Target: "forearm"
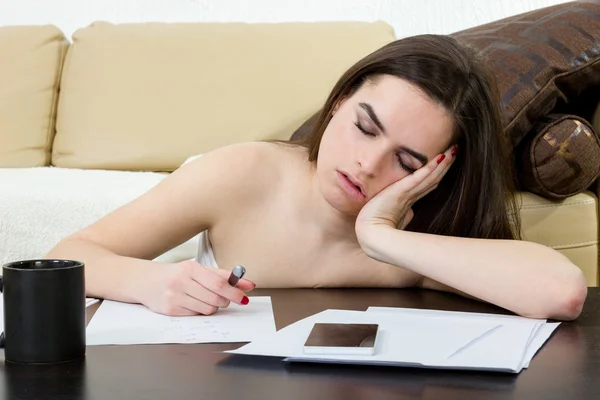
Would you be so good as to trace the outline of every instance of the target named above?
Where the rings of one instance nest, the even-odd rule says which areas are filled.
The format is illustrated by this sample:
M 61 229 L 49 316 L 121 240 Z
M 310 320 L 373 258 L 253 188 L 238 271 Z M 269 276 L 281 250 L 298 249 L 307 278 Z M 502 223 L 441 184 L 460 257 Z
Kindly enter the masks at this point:
M 90 297 L 95 297 L 133 303 L 140 303 L 140 296 L 144 280 L 152 269 L 159 267 L 158 263 L 152 261 L 120 256 L 113 253 L 92 242 L 83 239 L 67 238 L 61 242 L 47 254 L 45 258 L 59 258 L 83 261 L 85 265 L 86 295 Z
M 524 316 L 543 318 L 572 319 L 578 316 L 587 292 L 585 281 L 580 269 L 571 263 L 568 259 L 552 249 L 534 243 L 522 241 L 469 239 L 416 233 L 387 228 L 372 229 L 367 252 L 371 257 L 383 262 L 408 268 L 419 274 L 475 297 L 502 307 Z

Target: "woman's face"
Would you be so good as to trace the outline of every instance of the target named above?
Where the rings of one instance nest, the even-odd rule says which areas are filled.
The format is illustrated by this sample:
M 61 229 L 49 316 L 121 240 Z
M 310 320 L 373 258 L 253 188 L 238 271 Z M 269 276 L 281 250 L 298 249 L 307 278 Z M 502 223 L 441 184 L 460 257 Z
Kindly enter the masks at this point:
M 322 137 L 317 163 L 317 175 L 321 191 L 328 203 L 336 209 L 347 214 L 357 215 L 364 204 L 387 186 L 405 177 L 423 166 L 430 160 L 447 150 L 451 143 L 452 135 L 452 121 L 445 108 L 432 102 L 421 90 L 407 81 L 390 75 L 384 75 L 367 82 L 352 95 L 339 103 Z

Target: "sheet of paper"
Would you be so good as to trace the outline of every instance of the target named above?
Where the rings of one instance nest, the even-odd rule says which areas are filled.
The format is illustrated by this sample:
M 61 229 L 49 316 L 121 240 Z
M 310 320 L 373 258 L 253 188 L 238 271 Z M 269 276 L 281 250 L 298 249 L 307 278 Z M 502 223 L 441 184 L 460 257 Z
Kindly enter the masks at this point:
M 276 331 L 270 296 L 263 296 L 251 297 L 248 305 L 242 306 L 231 303 L 229 307 L 219 310 L 216 314 L 209 316 L 172 317 L 155 313 L 144 306 L 137 304 L 131 304 L 104 300 L 88 325 L 86 333 L 86 341 L 88 345 L 183 343 L 240 342 L 246 342 L 258 339 L 263 336 L 268 336 Z
M 546 323 L 540 326 L 540 327 L 535 334 L 526 351 L 524 359 L 525 363 L 523 368 L 528 368 L 531 361 L 535 355 L 544 344 L 550 337 L 555 330 L 560 324 L 560 322 L 555 323 Z
M 492 314 L 401 308 L 371 307 L 366 312 L 385 312 L 394 314 L 413 315 L 427 315 L 433 317 L 453 316 L 468 319 L 476 319 L 494 321 L 503 325 L 499 328 L 482 337 L 467 348 L 446 361 L 450 364 L 457 364 L 467 367 L 480 368 L 488 365 L 500 368 L 512 367 L 517 373 L 522 368 L 527 368 L 532 358 L 550 336 L 560 323 L 546 323 L 546 319 L 533 319 L 516 316 Z
M 286 357 L 296 360 L 312 360 L 377 364 L 399 363 L 405 365 L 427 365 L 440 364 L 460 349 L 488 332 L 499 327 L 500 324 L 484 320 L 475 320 L 463 321 L 457 318 L 429 318 L 418 315 L 396 315 L 343 310 L 327 310 L 297 322 L 267 336 L 263 336 L 236 350 L 226 351 L 226 353 Z M 375 347 L 375 355 L 371 356 L 324 356 L 304 355 L 303 345 L 315 322 L 346 323 L 379 323 L 379 332 Z
M 98 302 L 99 300 L 100 299 L 92 298 L 86 298 L 86 308 Z
M 547 319 L 533 319 L 512 315 L 508 315 L 485 313 L 466 312 L 458 311 L 450 311 L 426 309 L 407 308 L 397 307 L 387 307 L 371 306 L 365 312 L 387 312 L 400 313 L 408 315 L 412 315 L 448 317 L 461 317 L 476 318 L 488 320 L 491 318 L 501 320 L 519 321 L 526 322 L 535 321 L 541 323 L 545 323 Z

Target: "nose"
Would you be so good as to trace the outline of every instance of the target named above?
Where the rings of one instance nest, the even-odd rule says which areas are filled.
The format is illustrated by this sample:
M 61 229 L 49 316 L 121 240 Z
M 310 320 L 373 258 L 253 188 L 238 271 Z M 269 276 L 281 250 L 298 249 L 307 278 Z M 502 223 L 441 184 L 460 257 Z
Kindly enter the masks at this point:
M 358 153 L 357 162 L 360 172 L 371 178 L 375 176 L 379 172 L 382 167 L 384 159 L 385 159 L 386 151 L 382 146 L 378 146 L 374 145 L 368 146 L 365 145 L 360 148 Z

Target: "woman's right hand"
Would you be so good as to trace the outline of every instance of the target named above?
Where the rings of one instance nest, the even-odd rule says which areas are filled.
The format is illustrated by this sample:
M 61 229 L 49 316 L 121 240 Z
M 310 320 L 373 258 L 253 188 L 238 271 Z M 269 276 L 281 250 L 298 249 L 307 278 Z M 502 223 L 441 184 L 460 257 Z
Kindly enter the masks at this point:
M 216 313 L 219 308 L 225 308 L 232 302 L 243 305 L 249 304 L 245 292 L 253 290 L 256 285 L 247 279 L 240 279 L 236 287 L 229 285 L 228 281 L 230 271 L 204 266 L 194 261 L 184 261 L 179 263 L 159 265 L 148 274 L 140 293 L 140 302 L 155 312 L 171 316 L 210 315 Z

